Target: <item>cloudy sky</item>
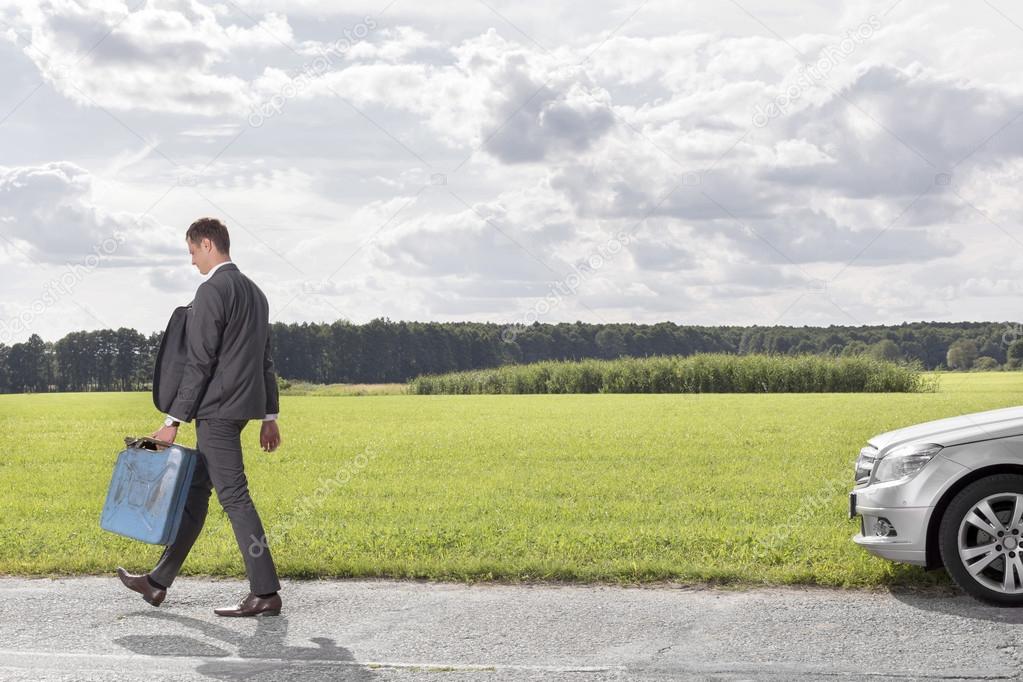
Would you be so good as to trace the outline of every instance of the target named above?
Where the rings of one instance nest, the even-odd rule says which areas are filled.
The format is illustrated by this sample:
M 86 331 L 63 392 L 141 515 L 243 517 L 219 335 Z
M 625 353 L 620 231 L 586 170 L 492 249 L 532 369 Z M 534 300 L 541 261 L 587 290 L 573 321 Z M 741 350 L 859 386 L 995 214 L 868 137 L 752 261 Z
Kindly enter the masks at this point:
M 1023 87 L 1016 67 L 1023 57 L 1023 7 L 1005 0 L 966 3 L 635 0 L 531 3 L 491 0 L 324 2 L 309 0 L 50 0 L 38 3 L 0 1 L 0 341 L 17 342 L 35 332 L 52 341 L 71 330 L 130 327 L 146 332 L 162 329 L 172 308 L 189 301 L 202 278 L 190 263 L 183 232 L 198 216 L 218 216 L 232 231 L 232 259 L 267 292 L 274 322 L 398 320 L 657 322 L 705 324 L 870 324 L 922 320 L 1019 320 L 1023 247 L 1019 200 L 1023 171 Z

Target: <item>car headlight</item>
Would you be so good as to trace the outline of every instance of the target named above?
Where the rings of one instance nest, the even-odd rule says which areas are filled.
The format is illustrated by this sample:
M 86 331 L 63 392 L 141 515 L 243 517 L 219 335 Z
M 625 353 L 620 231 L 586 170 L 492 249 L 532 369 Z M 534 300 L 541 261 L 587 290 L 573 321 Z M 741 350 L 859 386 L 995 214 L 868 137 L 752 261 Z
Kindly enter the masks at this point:
M 876 459 L 877 452 L 877 448 L 871 445 L 867 445 L 861 449 L 855 463 L 854 474 L 856 485 L 864 484 L 868 481 Z
M 942 445 L 924 443 L 900 446 L 885 455 L 878 461 L 874 475 L 874 482 L 885 482 L 906 479 L 914 475 L 942 449 Z

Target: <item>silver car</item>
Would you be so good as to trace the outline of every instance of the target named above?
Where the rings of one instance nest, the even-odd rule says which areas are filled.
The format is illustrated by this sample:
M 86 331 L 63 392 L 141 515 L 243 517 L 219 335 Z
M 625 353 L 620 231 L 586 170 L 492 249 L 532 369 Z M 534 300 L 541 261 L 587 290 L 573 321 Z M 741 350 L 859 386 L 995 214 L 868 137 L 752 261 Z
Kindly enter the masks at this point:
M 1023 481 L 1023 407 L 1010 407 L 933 421 L 876 435 L 860 452 L 855 465 L 855 486 L 849 497 L 849 518 L 860 516 L 860 532 L 852 539 L 867 551 L 887 559 L 934 568 L 944 567 L 960 587 L 981 601 L 1001 605 L 1023 605 Z

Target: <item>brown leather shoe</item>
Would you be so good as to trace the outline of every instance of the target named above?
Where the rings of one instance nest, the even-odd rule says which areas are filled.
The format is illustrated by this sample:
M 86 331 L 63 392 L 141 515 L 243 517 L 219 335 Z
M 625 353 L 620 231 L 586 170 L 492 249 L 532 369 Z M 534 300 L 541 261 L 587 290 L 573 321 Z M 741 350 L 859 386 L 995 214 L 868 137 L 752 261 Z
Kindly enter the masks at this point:
M 223 607 L 214 609 L 215 614 L 221 616 L 241 617 L 256 616 L 274 616 L 279 615 L 282 605 L 281 597 L 277 594 L 267 598 L 262 598 L 250 592 L 243 600 L 233 607 Z
M 166 590 L 153 587 L 148 580 L 148 574 L 135 575 L 128 573 L 123 567 L 117 567 L 117 573 L 122 583 L 130 589 L 140 593 L 145 601 L 154 606 L 159 606 L 164 600 L 166 596 Z

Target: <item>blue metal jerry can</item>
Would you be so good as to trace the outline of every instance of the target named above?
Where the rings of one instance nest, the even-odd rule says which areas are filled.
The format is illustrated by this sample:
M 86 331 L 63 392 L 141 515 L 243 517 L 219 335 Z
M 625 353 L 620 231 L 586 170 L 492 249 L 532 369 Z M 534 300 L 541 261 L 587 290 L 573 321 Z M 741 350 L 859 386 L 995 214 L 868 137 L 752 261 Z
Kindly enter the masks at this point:
M 127 448 L 118 454 L 99 525 L 105 530 L 148 543 L 166 545 L 172 542 L 178 531 L 198 457 L 196 450 L 150 438 L 133 439 L 129 437 L 125 439 Z M 166 446 L 163 450 L 152 449 L 158 444 Z

